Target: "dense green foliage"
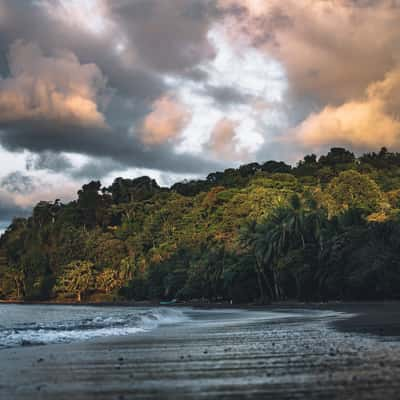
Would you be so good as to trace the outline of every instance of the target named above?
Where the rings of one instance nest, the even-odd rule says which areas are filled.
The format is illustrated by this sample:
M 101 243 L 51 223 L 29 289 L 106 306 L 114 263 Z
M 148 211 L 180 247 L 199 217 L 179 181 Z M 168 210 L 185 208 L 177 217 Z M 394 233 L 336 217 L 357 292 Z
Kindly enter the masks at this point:
M 268 301 L 286 299 L 319 300 L 400 298 L 400 153 L 390 153 L 386 149 L 357 158 L 350 152 L 340 148 L 335 148 L 319 159 L 314 155 L 307 156 L 293 168 L 281 162 L 270 161 L 262 165 L 255 163 L 211 174 L 204 180 L 177 183 L 169 189 L 159 187 L 155 181 L 145 177 L 131 180 L 119 178 L 109 187 L 101 187 L 100 182 L 90 182 L 79 191 L 77 200 L 65 205 L 60 202 L 39 202 L 29 219 L 15 219 L 0 240 L 0 299 L 58 300 L 185 299 L 231 300 L 235 302 Z

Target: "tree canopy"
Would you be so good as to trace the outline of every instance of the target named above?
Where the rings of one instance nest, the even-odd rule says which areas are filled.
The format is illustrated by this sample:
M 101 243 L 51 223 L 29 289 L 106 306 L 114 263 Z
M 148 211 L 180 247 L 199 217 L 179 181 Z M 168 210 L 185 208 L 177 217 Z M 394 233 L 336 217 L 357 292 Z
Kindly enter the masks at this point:
M 10 300 L 101 301 L 157 299 L 183 299 L 232 300 L 236 302 L 265 302 L 288 299 L 311 300 L 400 299 L 400 154 L 390 152 L 386 149 L 357 157 L 346 149 L 333 148 L 325 156 L 307 155 L 294 167 L 278 161 L 249 164 L 210 174 L 203 180 L 184 181 L 164 189 L 149 177 L 130 179 L 118 178 L 107 188 L 97 181 L 90 182 L 82 187 L 76 200 L 66 204 L 59 201 L 38 203 L 29 218 L 16 218 L 0 239 L 0 299 Z

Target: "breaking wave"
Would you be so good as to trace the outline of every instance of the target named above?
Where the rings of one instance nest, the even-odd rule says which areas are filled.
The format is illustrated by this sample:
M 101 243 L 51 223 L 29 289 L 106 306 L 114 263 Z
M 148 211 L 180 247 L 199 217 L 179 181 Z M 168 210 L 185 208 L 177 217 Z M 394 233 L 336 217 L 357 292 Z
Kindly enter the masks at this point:
M 76 306 L 75 309 L 62 312 L 61 317 L 55 320 L 43 318 L 33 322 L 25 322 L 23 318 L 10 326 L 0 326 L 0 347 L 10 347 L 48 344 L 53 343 L 65 343 L 109 336 L 124 336 L 152 330 L 161 325 L 181 323 L 190 319 L 183 311 L 171 308 L 137 309 L 121 309 L 117 311 L 113 310 L 100 310 L 93 308 L 82 311 Z

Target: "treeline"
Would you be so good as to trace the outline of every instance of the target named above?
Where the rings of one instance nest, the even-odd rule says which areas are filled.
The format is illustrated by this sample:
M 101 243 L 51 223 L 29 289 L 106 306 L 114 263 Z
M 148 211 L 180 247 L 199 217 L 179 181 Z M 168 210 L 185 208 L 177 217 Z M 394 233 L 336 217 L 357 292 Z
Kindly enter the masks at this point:
M 344 148 L 334 148 L 325 156 L 308 155 L 294 167 L 281 162 L 254 163 L 208 175 L 207 179 L 177 183 L 170 188 L 162 188 L 151 178 L 125 179 L 117 178 L 110 187 L 102 187 L 100 182 L 95 181 L 83 186 L 76 201 L 64 204 L 59 201 L 38 203 L 29 219 L 16 218 L 0 239 L 0 299 L 80 301 L 108 301 L 128 299 L 183 299 L 232 300 L 237 303 L 258 301 L 262 302 L 289 299 L 306 301 L 400 299 L 400 154 L 388 152 L 384 147 L 379 153 L 369 153 L 358 158 Z

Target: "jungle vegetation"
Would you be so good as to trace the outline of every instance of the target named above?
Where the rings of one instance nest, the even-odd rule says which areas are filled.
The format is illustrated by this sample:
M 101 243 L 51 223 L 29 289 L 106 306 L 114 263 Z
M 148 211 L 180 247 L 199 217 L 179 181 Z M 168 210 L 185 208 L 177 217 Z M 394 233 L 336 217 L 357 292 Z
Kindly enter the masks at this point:
M 369 153 L 358 157 L 344 148 L 333 148 L 324 156 L 307 155 L 294 167 L 281 162 L 253 163 L 211 174 L 204 180 L 184 181 L 165 189 L 148 177 L 133 179 L 117 178 L 110 187 L 104 187 L 96 180 L 83 186 L 76 200 L 64 205 L 59 200 L 37 203 L 30 218 L 15 218 L 0 240 L 0 300 L 99 301 L 161 299 L 182 299 L 231 300 L 235 303 L 246 302 L 267 302 L 290 299 L 303 301 L 400 299 L 400 155 L 383 148 L 377 153 Z

